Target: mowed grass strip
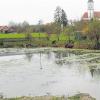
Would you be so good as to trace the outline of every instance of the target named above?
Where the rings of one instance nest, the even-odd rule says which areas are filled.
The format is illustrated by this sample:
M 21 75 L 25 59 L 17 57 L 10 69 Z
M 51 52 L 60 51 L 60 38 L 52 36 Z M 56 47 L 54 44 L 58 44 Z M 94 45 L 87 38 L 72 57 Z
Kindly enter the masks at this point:
M 4 34 L 0 33 L 0 39 L 6 38 L 4 39 L 9 38 L 18 38 L 16 39 L 21 38 L 25 38 L 26 36 L 26 34 L 25 33 L 21 33 L 17 34 L 19 33 L 14 33 Z M 48 36 L 48 34 L 46 33 L 31 33 L 32 37 L 35 38 L 47 38 Z M 59 40 L 64 41 L 68 40 L 68 36 L 65 34 L 60 34 L 59 36 Z M 50 41 L 57 40 L 58 40 L 58 35 L 56 34 L 53 34 L 49 35 L 49 37 Z M 73 41 L 72 35 L 71 38 Z
M 26 36 L 26 34 L 24 33 L 18 33 L 20 34 L 16 33 L 12 33 L 6 34 L 0 33 L 0 37 L 1 39 L 6 38 L 25 38 Z M 47 37 L 47 34 L 45 33 L 32 33 L 32 37 L 35 38 L 40 38 L 38 37 L 42 38 Z
M 25 34 L 19 34 L 15 33 L 11 33 L 9 34 L 0 34 L 0 37 L 1 39 L 6 38 L 25 38 Z
M 47 34 L 45 33 L 32 33 L 32 37 L 35 38 L 40 38 L 38 37 L 42 38 L 46 38 L 47 36 Z

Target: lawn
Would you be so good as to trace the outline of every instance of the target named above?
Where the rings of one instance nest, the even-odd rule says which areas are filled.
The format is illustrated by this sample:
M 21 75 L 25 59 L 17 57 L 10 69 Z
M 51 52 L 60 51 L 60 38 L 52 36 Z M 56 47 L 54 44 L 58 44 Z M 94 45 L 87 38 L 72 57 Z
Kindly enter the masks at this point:
M 7 38 L 25 38 L 25 35 L 23 34 L 19 34 L 15 33 L 11 34 L 2 34 L 1 32 L 0 37 L 0 39 Z
M 1 39 L 6 38 L 25 38 L 26 36 L 27 35 L 23 33 L 17 34 L 19 33 L 14 33 L 4 34 L 0 33 L 0 37 Z M 45 37 L 46 37 L 48 36 L 44 33 L 32 33 L 32 37 L 35 38 L 37 38 L 42 37 L 40 38 Z
M 4 34 L 0 33 L 0 39 L 7 38 L 25 38 L 27 36 L 23 33 L 19 33 L 21 34 L 16 33 Z M 32 33 L 32 37 L 35 38 L 47 38 L 49 36 L 45 33 Z M 68 36 L 67 36 L 64 34 L 60 34 L 59 36 L 59 40 L 64 40 L 62 41 L 68 40 Z M 51 41 L 56 40 L 58 40 L 58 36 L 55 34 L 51 34 L 49 38 L 50 38 Z

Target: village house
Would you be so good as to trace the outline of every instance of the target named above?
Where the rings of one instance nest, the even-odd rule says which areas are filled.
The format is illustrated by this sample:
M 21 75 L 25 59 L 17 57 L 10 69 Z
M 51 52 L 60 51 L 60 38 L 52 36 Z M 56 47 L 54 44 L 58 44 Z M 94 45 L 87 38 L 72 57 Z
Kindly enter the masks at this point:
M 0 26 L 0 33 L 11 33 L 15 32 L 14 28 L 12 27 L 4 26 Z
M 88 17 L 88 12 L 85 12 L 82 17 L 82 20 L 86 21 L 85 20 L 87 21 L 91 19 Z M 100 20 L 100 12 L 95 11 L 94 14 L 94 18 Z

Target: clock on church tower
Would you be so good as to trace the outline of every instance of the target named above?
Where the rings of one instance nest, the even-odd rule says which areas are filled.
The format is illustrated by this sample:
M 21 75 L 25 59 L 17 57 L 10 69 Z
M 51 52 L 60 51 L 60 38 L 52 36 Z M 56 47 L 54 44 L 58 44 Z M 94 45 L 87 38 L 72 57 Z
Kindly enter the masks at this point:
M 88 10 L 94 10 L 94 4 L 93 0 L 88 0 Z
M 92 0 L 88 0 L 88 17 L 89 19 L 93 19 L 94 15 L 94 1 Z

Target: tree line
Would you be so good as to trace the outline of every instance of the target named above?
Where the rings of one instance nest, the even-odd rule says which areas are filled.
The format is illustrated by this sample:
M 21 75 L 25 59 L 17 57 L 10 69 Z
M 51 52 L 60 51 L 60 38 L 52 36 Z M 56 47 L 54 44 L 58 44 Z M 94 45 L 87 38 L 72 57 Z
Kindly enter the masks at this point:
M 62 8 L 58 6 L 58 8 L 57 6 L 54 14 L 54 21 L 46 24 L 43 24 L 42 20 L 39 20 L 37 25 L 29 25 L 29 23 L 25 21 L 22 23 L 17 24 L 13 22 L 9 23 L 9 26 L 13 27 L 17 33 L 35 33 L 33 32 L 40 33 L 47 33 L 48 35 L 53 34 L 57 34 L 58 38 L 59 41 L 59 37 L 61 33 L 62 35 L 62 33 L 67 35 L 69 38 L 69 43 L 71 39 L 70 38 L 72 35 L 77 38 L 77 37 L 79 38 L 81 36 L 80 42 L 83 38 L 84 41 L 85 39 L 90 41 L 94 43 L 95 44 L 95 48 L 100 48 L 100 20 L 96 19 L 95 19 L 88 21 L 82 21 L 84 20 L 69 22 L 69 20 L 67 18 L 66 12 Z M 80 34 L 77 34 L 78 33 Z
M 27 32 L 27 31 L 31 33 L 38 32 L 44 32 L 48 33 L 55 34 L 59 32 L 61 32 L 61 26 L 63 31 L 63 28 L 67 26 L 68 22 L 68 21 L 65 11 L 58 6 L 55 11 L 54 16 L 54 21 L 50 23 L 44 24 L 43 24 L 42 20 L 39 20 L 37 25 L 31 25 L 26 21 L 25 21 L 21 23 L 17 23 L 19 24 L 12 22 L 11 23 L 10 21 L 9 26 L 14 28 L 15 32 L 19 33 L 23 33 Z

